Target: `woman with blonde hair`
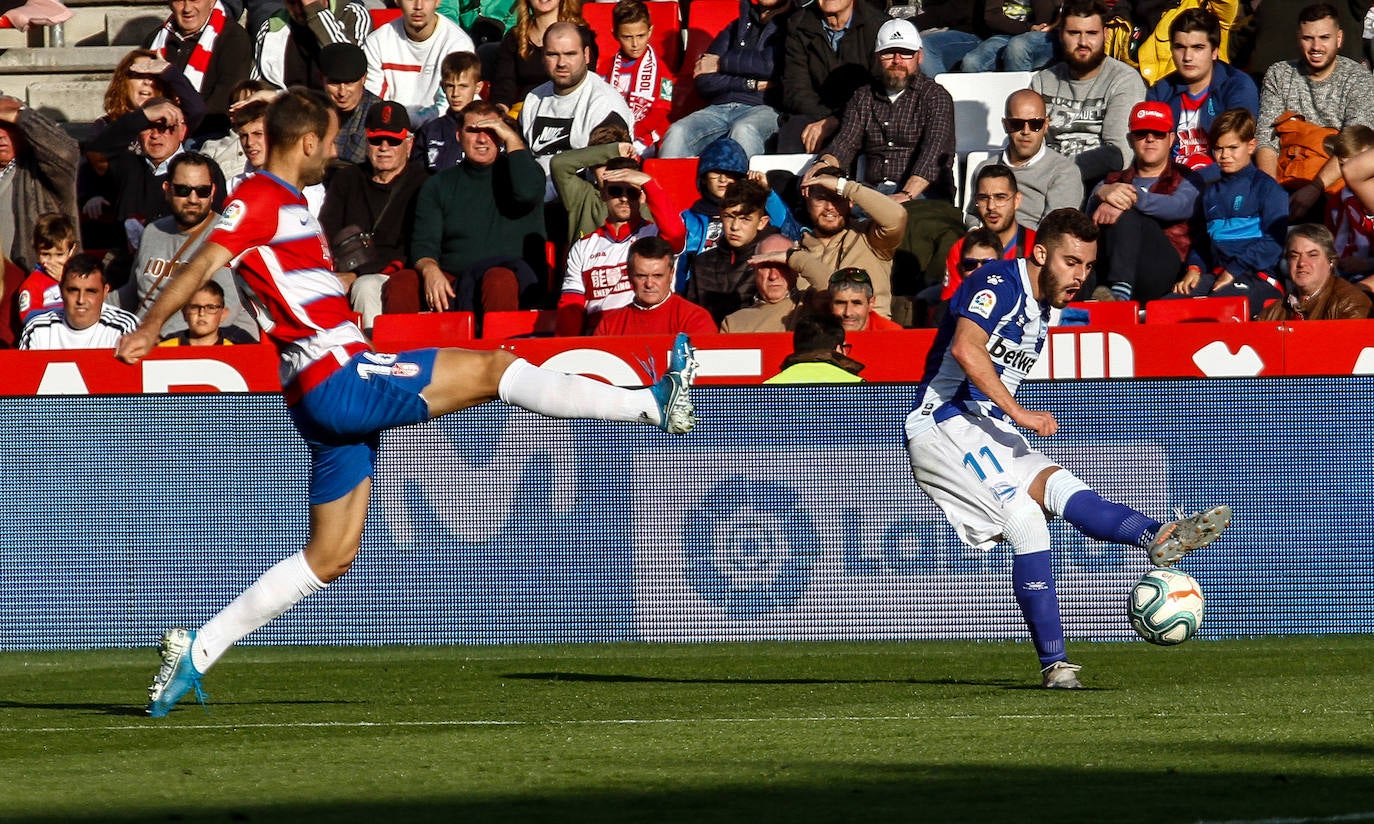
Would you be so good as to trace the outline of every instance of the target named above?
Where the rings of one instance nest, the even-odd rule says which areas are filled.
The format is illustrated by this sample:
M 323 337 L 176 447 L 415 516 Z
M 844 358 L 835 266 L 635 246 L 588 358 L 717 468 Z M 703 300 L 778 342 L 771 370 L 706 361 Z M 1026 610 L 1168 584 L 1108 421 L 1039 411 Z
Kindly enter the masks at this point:
M 582 0 L 523 0 L 517 4 L 517 23 L 505 36 L 499 45 L 494 63 L 491 81 L 491 99 L 508 110 L 522 102 L 529 92 L 549 79 L 542 60 L 542 46 L 544 34 L 548 27 L 557 22 L 570 22 L 583 29 L 589 46 L 589 65 L 595 67 L 598 52 L 595 41 L 595 33 L 587 25 L 582 15 Z M 518 112 L 510 111 L 514 117 Z

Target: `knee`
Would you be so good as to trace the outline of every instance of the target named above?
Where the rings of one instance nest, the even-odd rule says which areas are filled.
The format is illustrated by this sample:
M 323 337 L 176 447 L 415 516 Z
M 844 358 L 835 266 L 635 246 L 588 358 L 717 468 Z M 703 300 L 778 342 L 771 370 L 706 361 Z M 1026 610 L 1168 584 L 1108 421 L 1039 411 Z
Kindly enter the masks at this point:
M 358 540 L 350 542 L 346 541 L 338 545 L 326 547 L 314 542 L 307 547 L 306 555 L 311 570 L 322 583 L 328 584 L 341 577 L 349 571 L 359 552 L 360 536 Z

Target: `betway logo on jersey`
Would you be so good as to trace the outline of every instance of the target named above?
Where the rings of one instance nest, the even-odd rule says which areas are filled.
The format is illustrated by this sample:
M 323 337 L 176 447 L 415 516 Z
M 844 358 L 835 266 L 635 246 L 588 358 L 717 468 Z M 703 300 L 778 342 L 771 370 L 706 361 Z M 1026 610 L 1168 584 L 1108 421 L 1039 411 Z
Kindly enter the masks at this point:
M 995 336 L 990 339 L 989 354 L 994 363 L 1023 374 L 1030 371 L 1035 365 L 1038 359 L 1038 352 L 1021 350 L 1018 345 L 999 336 Z

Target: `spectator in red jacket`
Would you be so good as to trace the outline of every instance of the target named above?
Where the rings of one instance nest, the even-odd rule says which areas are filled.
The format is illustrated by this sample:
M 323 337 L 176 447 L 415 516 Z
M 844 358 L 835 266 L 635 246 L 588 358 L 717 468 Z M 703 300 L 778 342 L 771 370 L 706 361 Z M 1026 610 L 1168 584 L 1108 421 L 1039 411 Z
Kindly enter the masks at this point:
M 664 63 L 650 44 L 653 30 L 647 6 L 640 0 L 620 0 L 612 11 L 614 34 L 620 47 L 605 78 L 626 100 L 634 117 L 631 130 L 636 137 L 636 149 L 642 156 L 653 156 L 668 127 L 668 120 L 673 101 L 673 80 L 671 68 Z
M 673 264 L 676 252 L 671 244 L 655 234 L 637 239 L 629 250 L 627 273 L 634 295 L 631 304 L 602 312 L 594 335 L 638 335 L 687 333 L 691 335 L 715 333 L 716 326 L 708 312 L 673 292 Z

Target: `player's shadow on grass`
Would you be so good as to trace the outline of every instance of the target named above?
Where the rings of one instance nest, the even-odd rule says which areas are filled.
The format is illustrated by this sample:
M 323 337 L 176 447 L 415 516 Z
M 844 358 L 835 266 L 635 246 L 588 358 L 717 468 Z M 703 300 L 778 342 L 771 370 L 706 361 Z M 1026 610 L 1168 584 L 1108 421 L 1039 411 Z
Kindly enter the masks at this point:
M 499 677 L 511 679 L 600 683 L 654 683 L 687 684 L 744 685 L 820 685 L 825 684 L 870 685 L 886 684 L 899 685 L 957 685 L 995 687 L 1011 689 L 1032 688 L 1019 681 L 1009 678 L 986 679 L 930 678 L 879 678 L 857 679 L 825 678 L 754 678 L 744 677 L 702 678 L 643 676 L 626 674 L 566 672 L 555 671 L 549 672 L 507 673 Z
M 147 717 L 147 704 L 115 704 L 96 702 L 26 702 L 10 700 L 0 700 L 0 709 L 47 710 L 100 714 L 117 717 Z M 210 707 L 249 706 L 293 706 L 316 705 L 346 705 L 366 702 L 340 700 L 280 700 L 276 701 L 258 701 L 212 702 Z M 203 715 L 204 711 L 192 700 L 179 705 L 178 712 L 193 710 Z

